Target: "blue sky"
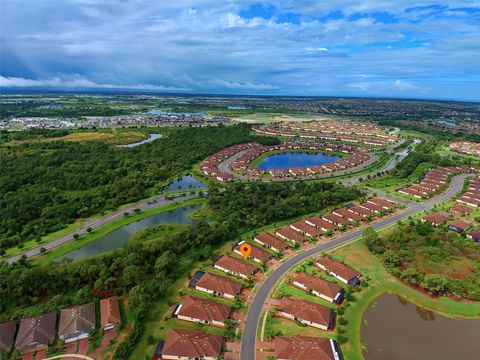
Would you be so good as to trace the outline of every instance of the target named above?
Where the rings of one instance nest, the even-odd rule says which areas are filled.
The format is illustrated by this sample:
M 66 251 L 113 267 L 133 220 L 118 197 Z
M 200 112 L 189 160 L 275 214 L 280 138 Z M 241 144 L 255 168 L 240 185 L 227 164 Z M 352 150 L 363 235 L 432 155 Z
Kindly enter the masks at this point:
M 113 90 L 121 89 L 207 93 L 299 95 L 313 96 L 372 96 L 480 100 L 480 0 L 439 1 L 317 0 L 252 1 L 206 0 L 149 1 L 39 0 L 0 0 L 0 87 L 11 89 L 35 88 L 76 90 L 95 89 Z

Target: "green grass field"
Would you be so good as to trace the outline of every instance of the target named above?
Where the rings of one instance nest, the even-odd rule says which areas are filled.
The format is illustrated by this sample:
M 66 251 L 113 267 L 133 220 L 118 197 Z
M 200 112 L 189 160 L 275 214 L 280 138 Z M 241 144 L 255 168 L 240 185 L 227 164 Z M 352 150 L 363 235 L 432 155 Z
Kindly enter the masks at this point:
M 465 302 L 455 301 L 447 297 L 442 297 L 434 298 L 405 285 L 387 272 L 378 258 L 370 254 L 364 243 L 360 240 L 343 247 L 338 248 L 331 251 L 330 255 L 339 260 L 344 261 L 370 278 L 369 286 L 356 295 L 357 300 L 349 304 L 351 305 L 345 308 L 345 317 L 348 321 L 345 335 L 349 340 L 347 343 L 342 345 L 342 350 L 346 359 L 362 359 L 362 345 L 360 335 L 360 331 L 363 315 L 368 306 L 374 302 L 377 297 L 384 293 L 389 293 L 399 295 L 407 301 L 427 309 L 441 314 L 447 317 L 459 317 L 480 319 L 480 303 Z

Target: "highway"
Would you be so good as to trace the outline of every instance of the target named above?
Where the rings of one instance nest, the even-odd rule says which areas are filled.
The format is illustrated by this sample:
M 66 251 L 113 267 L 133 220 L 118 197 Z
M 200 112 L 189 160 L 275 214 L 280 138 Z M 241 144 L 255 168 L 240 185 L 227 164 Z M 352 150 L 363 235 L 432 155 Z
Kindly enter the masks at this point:
M 194 195 L 188 195 L 176 198 L 172 200 L 167 200 L 164 195 L 151 199 L 146 199 L 123 208 L 95 220 L 87 220 L 85 224 L 70 233 L 44 244 L 14 256 L 9 257 L 4 260 L 8 263 L 13 263 L 19 260 L 24 255 L 29 258 L 39 255 L 42 247 L 49 250 L 62 245 L 74 239 L 75 234 L 81 235 L 87 233 L 87 229 L 91 228 L 93 230 L 113 221 L 123 217 L 125 212 L 132 213 L 137 208 L 143 211 L 153 208 L 173 203 L 176 201 L 180 201 L 198 197 L 199 193 L 198 192 Z
M 310 249 L 287 260 L 278 267 L 264 282 L 257 292 L 251 304 L 246 318 L 242 336 L 240 360 L 253 360 L 256 356 L 256 337 L 258 324 L 263 307 L 270 293 L 277 282 L 294 266 L 313 256 L 348 242 L 362 235 L 364 228 L 337 238 L 329 242 Z M 411 207 L 405 211 L 397 214 L 371 225 L 372 228 L 379 230 L 418 212 L 430 209 L 435 205 L 451 198 L 461 190 L 465 179 L 469 174 L 463 174 L 455 177 L 446 191 L 440 195 L 423 203 L 410 203 Z

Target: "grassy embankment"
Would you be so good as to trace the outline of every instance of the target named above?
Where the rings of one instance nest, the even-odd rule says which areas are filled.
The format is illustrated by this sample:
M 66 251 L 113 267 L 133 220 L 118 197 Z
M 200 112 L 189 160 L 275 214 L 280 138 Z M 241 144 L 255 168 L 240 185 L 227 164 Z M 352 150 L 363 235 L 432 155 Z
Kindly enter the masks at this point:
M 342 345 L 342 350 L 346 359 L 362 359 L 362 346 L 360 335 L 363 315 L 368 306 L 374 302 L 377 297 L 384 293 L 389 293 L 399 295 L 407 301 L 422 307 L 436 312 L 448 317 L 480 318 L 480 303 L 455 301 L 447 297 L 441 297 L 435 298 L 412 288 L 401 282 L 387 272 L 378 258 L 371 254 L 366 247 L 363 241 L 356 241 L 346 246 L 335 249 L 330 252 L 331 256 L 339 260 L 344 261 L 370 278 L 369 285 L 367 288 L 356 294 L 356 301 L 352 302 L 350 306 L 346 307 L 345 317 L 348 321 L 345 335 L 349 340 L 346 344 Z
M 69 252 L 77 249 L 121 227 L 133 222 L 158 213 L 167 211 L 182 207 L 199 204 L 205 201 L 203 198 L 196 198 L 183 201 L 180 201 L 146 210 L 139 213 L 133 213 L 93 230 L 89 233 L 83 235 L 78 238 L 67 243 L 59 247 L 46 252 L 32 261 L 33 264 L 44 264 L 52 262 L 55 259 Z

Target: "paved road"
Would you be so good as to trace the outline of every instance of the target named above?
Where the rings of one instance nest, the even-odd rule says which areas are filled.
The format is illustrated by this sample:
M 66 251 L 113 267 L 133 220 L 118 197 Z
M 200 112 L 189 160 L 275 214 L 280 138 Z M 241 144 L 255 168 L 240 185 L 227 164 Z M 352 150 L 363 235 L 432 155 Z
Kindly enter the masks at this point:
M 120 218 L 124 217 L 124 212 L 132 213 L 137 208 L 141 210 L 145 210 L 172 203 L 178 201 L 190 199 L 199 196 L 198 192 L 194 195 L 188 195 L 171 200 L 165 199 L 165 196 L 160 196 L 156 198 L 143 200 L 137 203 L 128 206 L 96 220 L 87 220 L 84 225 L 78 228 L 74 231 L 57 239 L 17 255 L 9 257 L 4 260 L 9 263 L 13 263 L 19 260 L 24 254 L 29 258 L 40 254 L 40 250 L 43 246 L 47 250 L 60 246 L 74 239 L 74 235 L 77 234 L 81 235 L 87 233 L 87 228 L 95 229 Z
M 245 323 L 242 338 L 240 360 L 251 360 L 255 359 L 256 351 L 256 341 L 257 327 L 263 306 L 275 284 L 279 280 L 294 266 L 303 261 L 313 256 L 354 239 L 362 235 L 364 228 L 335 239 L 330 242 L 308 250 L 289 259 L 280 265 L 265 281 L 257 292 L 249 309 Z M 446 191 L 437 197 L 423 203 L 412 203 L 410 208 L 406 211 L 392 216 L 374 224 L 371 227 L 378 230 L 416 213 L 425 210 L 432 208 L 433 206 L 449 199 L 462 190 L 463 183 L 468 174 L 455 176 L 450 186 Z

